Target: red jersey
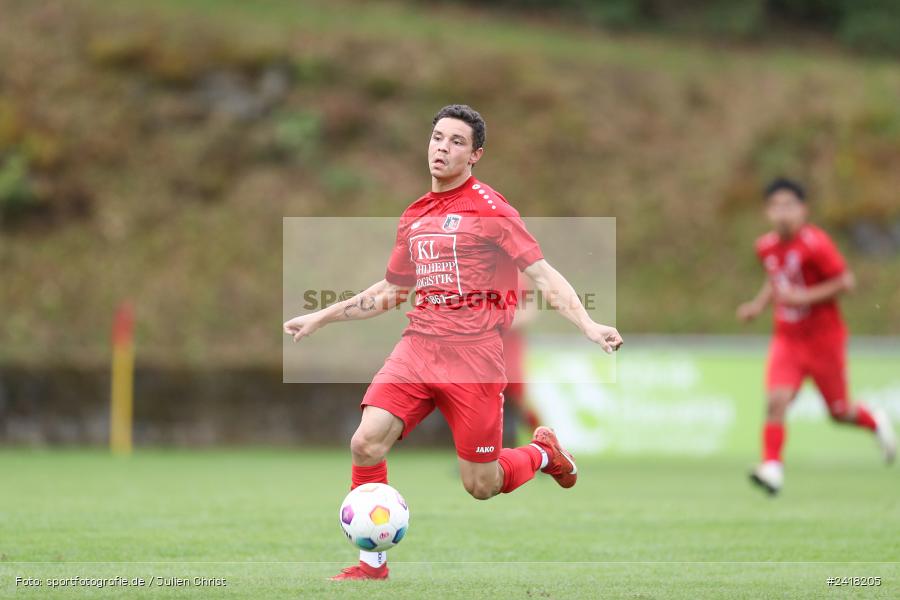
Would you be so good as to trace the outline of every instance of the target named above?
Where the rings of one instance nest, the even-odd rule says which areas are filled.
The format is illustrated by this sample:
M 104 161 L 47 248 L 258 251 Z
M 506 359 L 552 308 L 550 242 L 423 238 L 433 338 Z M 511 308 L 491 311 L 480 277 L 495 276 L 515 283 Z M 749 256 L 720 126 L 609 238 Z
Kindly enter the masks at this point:
M 395 285 L 415 287 L 414 308 L 407 313 L 409 324 L 403 334 L 416 333 L 441 337 L 448 340 L 474 340 L 495 335 L 510 326 L 515 312 L 518 271 L 543 258 L 539 244 L 527 230 L 519 214 L 500 193 L 471 176 L 459 187 L 443 192 L 430 192 L 412 203 L 401 216 L 394 246 L 384 278 Z
M 844 259 L 827 233 L 814 225 L 806 224 L 790 240 L 782 240 L 777 233 L 771 232 L 760 237 L 755 243 L 756 253 L 764 267 L 775 292 L 774 311 L 775 333 L 793 336 L 844 332 L 844 326 L 836 298 L 808 306 L 786 306 L 778 302 L 778 289 L 788 287 L 810 287 L 842 274 L 846 268 Z

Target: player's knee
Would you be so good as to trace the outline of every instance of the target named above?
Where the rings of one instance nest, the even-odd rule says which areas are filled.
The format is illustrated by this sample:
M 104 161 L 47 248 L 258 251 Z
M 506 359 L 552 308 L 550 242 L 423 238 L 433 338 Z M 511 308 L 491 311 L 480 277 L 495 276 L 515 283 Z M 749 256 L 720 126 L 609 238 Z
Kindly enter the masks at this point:
M 768 421 L 782 421 L 784 417 L 786 411 L 784 405 L 783 405 L 770 401 L 767 406 L 766 417 Z
M 500 486 L 494 481 L 492 481 L 485 477 L 465 477 L 463 480 L 463 485 L 467 492 L 474 498 L 478 500 L 486 500 L 498 494 Z
M 782 421 L 784 418 L 791 399 L 787 394 L 771 394 L 768 399 L 766 416 L 768 421 Z
M 352 436 L 350 445 L 352 454 L 357 464 L 364 464 L 370 462 L 377 462 L 384 458 L 387 450 L 385 444 L 371 438 L 361 431 L 358 431 Z
M 848 404 L 844 402 L 835 402 L 828 404 L 829 413 L 832 420 L 839 423 L 846 423 L 854 420 L 854 416 Z
M 492 498 L 496 493 L 495 486 L 494 485 L 481 482 L 476 482 L 465 486 L 468 493 L 474 498 L 478 500 L 486 500 Z

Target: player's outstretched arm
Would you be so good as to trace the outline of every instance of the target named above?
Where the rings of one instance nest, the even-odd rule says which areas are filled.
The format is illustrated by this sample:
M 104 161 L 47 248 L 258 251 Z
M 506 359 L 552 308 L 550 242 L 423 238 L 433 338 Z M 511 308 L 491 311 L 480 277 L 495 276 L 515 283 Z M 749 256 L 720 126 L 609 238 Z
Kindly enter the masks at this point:
M 554 308 L 579 328 L 587 338 L 598 344 L 608 353 L 619 349 L 623 342 L 621 335 L 615 328 L 597 323 L 591 319 L 570 283 L 554 268 L 543 258 L 525 268 L 524 273 L 530 277 L 537 288 Z
M 334 304 L 318 311 L 290 319 L 283 324 L 284 333 L 292 336 L 295 342 L 313 333 L 320 328 L 332 322 L 366 319 L 385 313 L 406 300 L 410 288 L 396 285 L 385 280 L 381 280 L 359 294 L 349 299 Z
M 753 320 L 762 313 L 773 297 L 773 288 L 771 283 L 767 277 L 758 293 L 751 301 L 741 304 L 736 311 L 737 316 L 741 321 L 748 322 Z

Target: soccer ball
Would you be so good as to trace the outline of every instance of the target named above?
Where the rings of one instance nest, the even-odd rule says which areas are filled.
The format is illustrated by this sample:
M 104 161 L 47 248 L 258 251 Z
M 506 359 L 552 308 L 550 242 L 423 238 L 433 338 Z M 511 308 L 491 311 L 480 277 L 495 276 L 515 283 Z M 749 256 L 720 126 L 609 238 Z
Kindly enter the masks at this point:
M 391 548 L 401 541 L 408 531 L 409 517 L 409 510 L 406 502 L 399 492 L 387 484 L 371 483 L 359 486 L 350 492 L 341 504 L 339 518 L 342 529 L 349 541 L 358 548 L 369 551 L 380 552 Z

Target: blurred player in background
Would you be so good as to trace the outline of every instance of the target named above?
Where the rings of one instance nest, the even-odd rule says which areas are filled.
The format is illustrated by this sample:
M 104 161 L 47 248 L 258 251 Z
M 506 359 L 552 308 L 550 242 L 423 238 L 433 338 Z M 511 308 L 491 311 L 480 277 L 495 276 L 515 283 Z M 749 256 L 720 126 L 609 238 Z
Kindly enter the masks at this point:
M 805 191 L 801 185 L 788 179 L 776 179 L 765 190 L 766 214 L 774 230 L 756 240 L 756 253 L 766 272 L 766 280 L 755 298 L 739 307 L 737 313 L 739 320 L 750 321 L 757 317 L 771 301 L 774 305 L 774 333 L 769 352 L 766 380 L 767 396 L 767 412 L 762 434 L 762 462 L 751 474 L 751 480 L 770 494 L 775 494 L 782 488 L 784 480 L 782 454 L 785 437 L 785 414 L 806 377 L 811 377 L 820 392 L 834 421 L 867 429 L 875 433 L 887 463 L 893 462 L 896 451 L 896 443 L 891 421 L 882 410 L 868 410 L 864 405 L 852 402 L 849 394 L 846 365 L 847 332 L 836 298 L 854 287 L 855 279 L 835 245 L 824 231 L 809 223 Z
M 530 480 L 539 469 L 552 476 L 563 489 L 575 485 L 578 472 L 573 457 L 563 449 L 551 428 L 537 427 L 531 443 L 517 448 L 502 448 L 503 391 L 506 385 L 501 334 L 514 321 L 518 272 L 523 270 L 558 312 L 576 325 L 586 337 L 610 353 L 623 343 L 616 329 L 592 321 L 570 283 L 544 259 L 540 247 L 514 208 L 497 191 L 472 176 L 472 169 L 484 153 L 485 123 L 478 113 L 466 105 L 449 105 L 435 115 L 427 154 L 432 190 L 410 205 L 400 218 L 395 244 L 383 279 L 355 297 L 285 322 L 282 329 L 296 341 L 333 322 L 370 318 L 396 307 L 414 290 L 415 307 L 406 314 L 410 324 L 363 397 L 361 423 L 351 439 L 351 488 L 367 483 L 387 483 L 386 456 L 391 447 L 437 407 L 445 417 L 453 435 L 463 487 L 474 497 L 481 500 L 512 491 Z M 332 579 L 385 579 L 388 575 L 385 552 L 360 552 L 360 564 L 349 567 Z
M 538 316 L 538 300 L 527 277 L 520 274 L 517 287 L 519 299 L 512 325 L 502 335 L 505 369 L 508 382 L 504 392 L 504 411 L 503 416 L 504 446 L 510 447 L 516 444 L 522 421 L 530 432 L 539 426 L 539 418 L 526 401 L 525 375 L 526 329 Z

